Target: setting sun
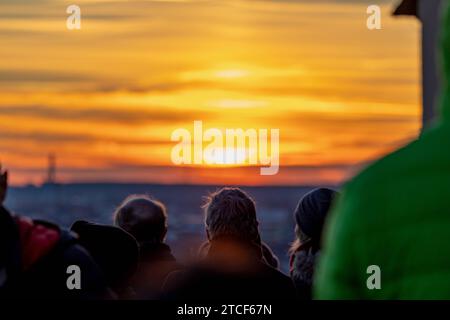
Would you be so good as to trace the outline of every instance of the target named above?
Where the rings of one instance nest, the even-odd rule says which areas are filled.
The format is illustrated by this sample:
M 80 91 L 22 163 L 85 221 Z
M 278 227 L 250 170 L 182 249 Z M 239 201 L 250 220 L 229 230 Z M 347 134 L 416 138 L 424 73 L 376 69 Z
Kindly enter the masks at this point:
M 235 70 L 225 70 L 217 71 L 215 74 L 216 77 L 221 78 L 229 79 L 240 78 L 245 77 L 249 75 L 249 72 L 246 70 L 241 70 L 237 69 Z
M 228 148 L 218 148 L 214 149 L 211 153 L 206 153 L 204 156 L 204 160 L 206 164 L 211 165 L 241 165 L 245 164 L 248 159 L 247 153 L 246 149 L 240 148 L 242 149 Z M 250 152 L 254 153 L 257 151 L 252 149 Z
M 391 5 L 382 6 L 384 18 L 383 30 L 370 32 L 365 26 L 365 4 L 331 3 L 325 6 L 311 2 L 274 1 L 141 1 L 131 4 L 127 1 L 102 2 L 87 0 L 81 2 L 83 21 L 81 30 L 66 30 L 65 25 L 65 8 L 55 6 L 52 0 L 41 3 L 38 11 L 11 1 L 0 3 L 1 12 L 12 16 L 0 24 L 2 47 L 0 54 L 0 161 L 12 171 L 12 184 L 43 183 L 49 154 L 54 153 L 57 159 L 58 177 L 63 182 L 78 180 L 113 180 L 120 174 L 133 181 L 158 182 L 169 178 L 161 172 L 161 166 L 174 169 L 171 159 L 171 135 L 174 130 L 191 126 L 193 121 L 200 120 L 209 128 L 278 129 L 280 133 L 280 172 L 261 184 L 290 184 L 327 182 L 339 183 L 352 172 L 347 169 L 371 160 L 401 145 L 417 135 L 420 127 L 419 84 L 419 44 L 417 23 L 411 20 L 395 20 L 390 16 Z M 228 182 L 257 183 L 259 178 L 246 174 L 246 182 L 230 168 L 247 161 L 248 155 L 223 148 L 223 165 L 198 165 L 199 169 L 214 168 L 216 176 L 226 177 Z M 210 176 L 195 175 L 193 183 L 210 183 Z M 28 19 L 11 18 L 19 9 Z M 60 12 L 63 16 L 62 22 L 42 16 L 58 16 Z M 207 160 L 220 160 L 219 152 L 208 156 Z

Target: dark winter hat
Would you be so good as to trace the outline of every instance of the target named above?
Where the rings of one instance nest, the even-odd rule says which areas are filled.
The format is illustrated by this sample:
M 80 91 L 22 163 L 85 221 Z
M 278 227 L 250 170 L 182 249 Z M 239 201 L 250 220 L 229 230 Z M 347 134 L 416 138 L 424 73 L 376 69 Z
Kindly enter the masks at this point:
M 71 230 L 79 235 L 80 244 L 87 249 L 102 271 L 109 284 L 115 289 L 121 289 L 127 282 L 136 270 L 139 258 L 138 245 L 135 239 L 127 232 L 117 227 L 92 223 L 84 221 L 77 221 L 72 225 Z
M 295 221 L 302 232 L 314 241 L 319 242 L 320 240 L 323 227 L 326 217 L 333 200 L 338 194 L 336 191 L 326 188 L 318 188 L 309 192 L 302 197 L 297 206 L 294 213 Z

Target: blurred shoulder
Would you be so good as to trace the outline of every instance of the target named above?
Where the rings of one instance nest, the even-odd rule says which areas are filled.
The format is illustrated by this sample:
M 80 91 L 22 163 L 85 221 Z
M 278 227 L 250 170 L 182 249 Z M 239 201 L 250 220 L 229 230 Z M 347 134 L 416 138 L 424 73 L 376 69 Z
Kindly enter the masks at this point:
M 422 136 L 403 147 L 378 160 L 369 166 L 364 170 L 349 183 L 349 188 L 359 187 L 363 185 L 370 187 L 370 183 L 380 181 L 387 181 L 392 180 L 398 176 L 417 168 L 426 167 L 437 162 L 448 163 L 446 162 L 450 157 L 450 127 L 447 125 L 440 125 L 423 134 Z
M 367 197 L 379 196 L 386 192 L 389 186 L 396 187 L 400 187 L 412 179 L 420 178 L 421 175 L 427 175 L 434 170 L 446 171 L 439 165 L 444 165 L 450 168 L 450 130 L 449 126 L 440 125 L 425 133 L 418 139 L 397 150 L 378 160 L 366 168 L 350 181 L 346 185 L 344 190 L 348 195 L 357 194 L 360 199 Z

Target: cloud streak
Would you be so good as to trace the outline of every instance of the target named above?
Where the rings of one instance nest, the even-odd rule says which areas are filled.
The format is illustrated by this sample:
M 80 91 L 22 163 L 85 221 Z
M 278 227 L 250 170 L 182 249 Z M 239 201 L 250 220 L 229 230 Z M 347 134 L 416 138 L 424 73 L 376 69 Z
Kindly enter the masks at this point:
M 132 125 L 138 125 L 148 123 L 163 122 L 167 122 L 171 123 L 191 121 L 200 118 L 206 118 L 210 116 L 210 113 L 206 112 L 201 113 L 188 110 L 184 112 L 180 112 L 167 110 L 163 107 L 154 107 L 149 110 L 137 109 L 131 109 L 120 110 L 109 108 L 91 108 L 79 109 L 60 107 L 54 107 L 39 105 L 5 106 L 0 105 L 0 116 L 27 117 L 49 119 L 53 120 L 80 121 L 99 123 L 110 123 Z

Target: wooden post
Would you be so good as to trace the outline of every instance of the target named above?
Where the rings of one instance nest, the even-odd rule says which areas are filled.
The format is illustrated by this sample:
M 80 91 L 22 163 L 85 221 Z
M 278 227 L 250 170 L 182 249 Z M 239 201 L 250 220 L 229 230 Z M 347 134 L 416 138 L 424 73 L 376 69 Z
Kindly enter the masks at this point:
M 439 111 L 438 107 L 440 91 L 439 58 L 439 33 L 440 25 L 442 21 L 441 16 L 442 10 L 440 10 L 442 5 L 445 0 L 419 0 L 418 5 L 418 15 L 422 23 L 422 93 L 423 113 L 422 117 L 423 123 L 423 129 L 427 128 L 435 121 Z

